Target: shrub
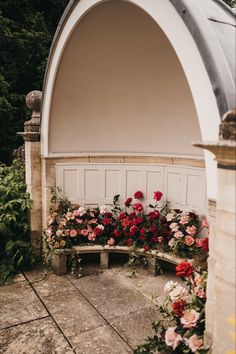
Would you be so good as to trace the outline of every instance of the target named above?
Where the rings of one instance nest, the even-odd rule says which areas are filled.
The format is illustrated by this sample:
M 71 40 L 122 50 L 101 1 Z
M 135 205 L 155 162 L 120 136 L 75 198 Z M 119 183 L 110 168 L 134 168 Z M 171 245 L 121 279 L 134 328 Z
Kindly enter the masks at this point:
M 0 284 L 7 280 L 28 264 L 33 261 L 29 239 L 29 229 L 28 214 L 31 204 L 29 193 L 26 192 L 26 185 L 24 182 L 24 171 L 21 163 L 16 159 L 10 167 L 0 164 Z

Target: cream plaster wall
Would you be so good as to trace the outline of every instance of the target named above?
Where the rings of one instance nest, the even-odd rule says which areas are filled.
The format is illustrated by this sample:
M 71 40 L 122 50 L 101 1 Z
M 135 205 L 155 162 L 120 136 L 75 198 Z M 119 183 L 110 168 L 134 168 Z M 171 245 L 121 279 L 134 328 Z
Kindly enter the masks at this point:
M 60 63 L 55 83 L 50 113 L 49 152 L 57 153 L 102 152 L 121 153 L 153 153 L 195 155 L 202 154 L 201 150 L 191 147 L 192 140 L 201 140 L 198 120 L 191 94 L 185 76 L 175 52 L 164 34 L 157 24 L 142 10 L 126 2 L 110 1 L 97 6 L 92 10 L 79 22 L 67 44 Z

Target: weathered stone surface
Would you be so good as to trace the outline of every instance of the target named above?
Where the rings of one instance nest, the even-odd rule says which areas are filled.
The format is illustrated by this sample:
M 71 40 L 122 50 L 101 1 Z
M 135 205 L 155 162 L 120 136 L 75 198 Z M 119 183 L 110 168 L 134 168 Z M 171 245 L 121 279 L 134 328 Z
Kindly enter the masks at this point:
M 92 330 L 84 332 L 77 336 L 74 340 L 77 344 L 75 349 L 77 354 L 125 354 L 134 352 L 129 347 L 126 343 L 125 344 L 122 340 L 117 334 L 109 325 L 105 325 Z
M 0 353 L 3 354 L 70 354 L 74 353 L 69 344 L 64 337 L 52 320 L 53 319 L 47 318 L 42 319 L 38 320 L 32 322 L 16 326 L 8 329 L 0 330 Z
M 157 308 L 152 306 L 141 310 L 137 312 L 132 313 L 113 319 L 112 318 L 109 322 L 112 326 L 133 349 L 138 345 L 142 344 L 152 333 L 154 334 L 152 327 L 152 323 L 160 319 L 160 313 Z
M 4 286 L 0 288 L 0 329 L 4 328 L 24 322 L 47 316 L 48 314 L 38 298 L 30 286 L 25 282 L 20 282 L 13 284 Z
M 27 273 L 29 279 L 31 279 L 33 288 L 34 288 L 42 300 L 44 298 L 52 295 L 57 296 L 58 294 L 71 292 L 75 290 L 75 287 L 71 284 L 69 280 L 64 277 L 55 275 L 54 273 L 42 274 L 40 278 L 39 274 L 38 273 L 38 278 L 34 278 L 34 274 L 30 276 L 30 272 Z
M 151 305 L 150 301 L 143 296 L 134 288 L 130 286 L 129 279 L 122 278 L 108 272 L 105 272 L 96 276 L 92 276 L 79 279 L 71 279 L 74 284 L 81 292 L 92 304 L 106 319 L 110 319 L 115 317 L 122 316 L 128 313 L 142 309 Z
M 100 326 L 106 323 L 103 319 L 76 290 L 73 292 L 69 292 L 59 293 L 55 296 L 53 295 L 44 299 L 44 302 L 49 311 L 64 333 L 69 339 L 74 337 L 83 332 Z M 94 288 L 94 282 L 93 285 Z

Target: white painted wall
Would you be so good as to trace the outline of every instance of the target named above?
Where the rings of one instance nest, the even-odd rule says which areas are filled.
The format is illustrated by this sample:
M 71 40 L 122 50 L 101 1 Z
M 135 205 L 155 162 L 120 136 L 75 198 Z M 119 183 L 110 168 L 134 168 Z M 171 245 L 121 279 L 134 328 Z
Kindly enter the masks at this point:
M 72 203 L 78 203 L 84 206 L 112 205 L 114 195 L 120 194 L 120 201 L 122 206 L 127 197 L 132 197 L 137 190 L 141 190 L 146 195 L 145 204 L 153 203 L 153 192 L 159 190 L 163 192 L 163 201 L 169 201 L 171 207 L 189 211 L 193 210 L 200 214 L 205 214 L 206 210 L 206 181 L 204 169 L 177 166 L 142 164 L 102 164 L 64 164 L 57 163 L 56 166 L 56 185 L 61 188 Z
M 169 153 L 192 155 L 201 155 L 202 151 L 191 146 L 192 140 L 201 140 L 199 125 L 191 93 L 183 71 L 178 59 L 171 45 L 159 26 L 143 11 L 137 7 L 122 1 L 109 1 L 92 9 L 82 20 L 78 25 L 71 36 L 63 53 L 58 70 L 52 98 L 50 117 L 50 132 L 49 147 L 50 151 L 55 153 L 96 152 Z

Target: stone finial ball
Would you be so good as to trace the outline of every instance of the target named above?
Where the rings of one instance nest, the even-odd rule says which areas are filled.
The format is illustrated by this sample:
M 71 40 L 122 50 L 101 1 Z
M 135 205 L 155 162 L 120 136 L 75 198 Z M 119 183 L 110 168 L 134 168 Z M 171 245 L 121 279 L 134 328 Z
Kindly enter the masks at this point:
M 42 97 L 42 92 L 37 90 L 36 90 L 29 92 L 26 97 L 26 104 L 29 109 L 36 112 L 40 112 Z

